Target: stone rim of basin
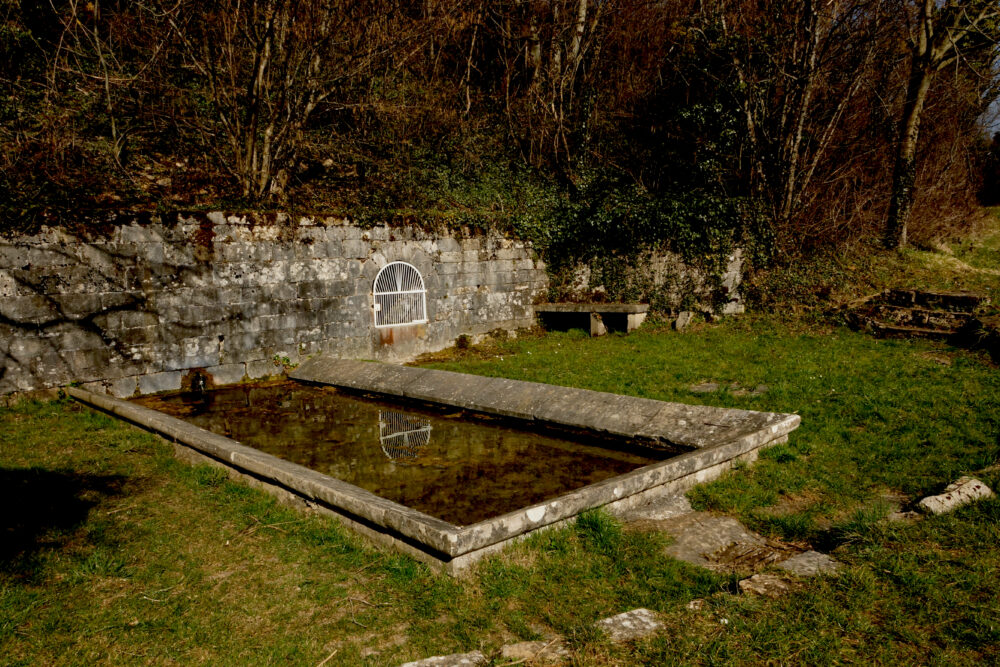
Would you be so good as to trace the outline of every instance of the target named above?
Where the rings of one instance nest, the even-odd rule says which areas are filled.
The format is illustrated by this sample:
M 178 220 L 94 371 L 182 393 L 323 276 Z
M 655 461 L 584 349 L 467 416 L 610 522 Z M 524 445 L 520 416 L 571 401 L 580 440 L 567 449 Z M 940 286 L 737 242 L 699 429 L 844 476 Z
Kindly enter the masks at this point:
M 624 508 L 651 493 L 675 492 L 707 479 L 706 470 L 718 471 L 765 445 L 780 441 L 799 425 L 800 416 L 676 404 L 578 389 L 375 363 L 317 357 L 303 364 L 290 375 L 294 379 L 431 402 L 534 421 L 551 421 L 619 436 L 674 439 L 673 428 L 692 450 L 681 455 L 567 493 L 554 499 L 460 528 L 327 476 L 258 451 L 163 414 L 119 400 L 70 386 L 66 391 L 75 398 L 159 432 L 211 458 L 276 483 L 311 502 L 322 502 L 335 512 L 347 512 L 346 519 L 364 531 L 432 564 L 444 564 L 450 571 L 461 571 L 474 561 L 526 533 L 570 519 L 586 509 L 602 506 Z M 469 389 L 478 382 L 481 390 L 469 397 Z

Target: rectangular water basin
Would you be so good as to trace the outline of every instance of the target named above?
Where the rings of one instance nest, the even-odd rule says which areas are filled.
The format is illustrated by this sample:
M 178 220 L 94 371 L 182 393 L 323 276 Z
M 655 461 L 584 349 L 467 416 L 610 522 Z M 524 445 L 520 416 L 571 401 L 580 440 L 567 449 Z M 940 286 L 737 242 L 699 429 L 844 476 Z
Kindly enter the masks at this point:
M 330 387 L 288 382 L 226 387 L 203 392 L 141 397 L 133 401 L 259 450 L 351 484 L 384 498 L 461 527 L 539 503 L 690 450 L 686 447 L 645 448 L 607 439 L 567 439 L 526 429 L 509 419 L 485 419 L 465 410 L 444 409 L 366 398 Z
M 783 440 L 799 423 L 799 416 L 678 404 L 564 387 L 377 363 L 317 357 L 306 362 L 290 375 L 304 384 L 282 383 L 267 387 L 236 387 L 210 391 L 201 396 L 147 397 L 130 403 L 70 386 L 68 394 L 170 438 L 185 459 L 213 463 L 285 500 L 331 515 L 379 542 L 390 545 L 451 574 L 457 574 L 478 559 L 535 530 L 559 525 L 588 509 L 602 507 L 617 513 L 714 478 L 737 461 L 753 460 L 760 448 Z

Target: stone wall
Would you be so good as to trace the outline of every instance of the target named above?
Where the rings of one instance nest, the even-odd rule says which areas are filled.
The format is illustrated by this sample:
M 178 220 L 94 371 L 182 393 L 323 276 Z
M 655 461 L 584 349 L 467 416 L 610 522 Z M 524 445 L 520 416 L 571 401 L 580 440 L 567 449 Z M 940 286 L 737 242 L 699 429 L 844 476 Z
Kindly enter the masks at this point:
M 601 301 L 649 303 L 655 312 L 675 314 L 684 310 L 716 314 L 732 315 L 744 312 L 744 303 L 739 290 L 743 273 L 743 254 L 739 249 L 729 255 L 718 269 L 710 270 L 686 261 L 678 254 L 666 250 L 658 249 L 627 255 L 613 254 L 601 255 L 558 272 L 552 286 L 557 300 L 582 301 L 596 300 Z
M 49 388 L 73 382 L 118 396 L 178 389 L 200 369 L 217 385 L 276 374 L 286 365 L 318 353 L 397 361 L 449 346 L 462 334 L 477 335 L 499 328 L 508 330 L 533 324 L 533 303 L 545 294 L 548 284 L 544 266 L 523 243 L 491 235 L 393 226 L 364 229 L 339 219 L 269 220 L 213 213 L 127 221 L 84 236 L 50 228 L 32 236 L 0 237 L 0 394 Z M 374 328 L 372 284 L 380 268 L 393 261 L 407 261 L 421 271 L 427 291 L 427 323 L 387 329 Z

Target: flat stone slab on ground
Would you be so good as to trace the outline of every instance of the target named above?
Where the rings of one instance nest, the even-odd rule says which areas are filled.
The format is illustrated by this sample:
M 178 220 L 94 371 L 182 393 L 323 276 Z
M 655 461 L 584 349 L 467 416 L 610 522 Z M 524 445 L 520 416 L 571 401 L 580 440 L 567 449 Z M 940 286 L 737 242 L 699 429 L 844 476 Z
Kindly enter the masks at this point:
M 740 581 L 739 586 L 740 591 L 745 594 L 762 596 L 772 598 L 777 598 L 789 592 L 791 588 L 788 583 L 781 578 L 775 575 L 765 574 L 756 574 L 751 577 Z
M 777 567 L 794 575 L 807 577 L 834 572 L 840 568 L 841 564 L 830 556 L 814 551 L 808 551 L 792 557 L 778 564 Z
M 549 664 L 561 662 L 570 658 L 570 653 L 560 638 L 555 640 L 527 641 L 503 646 L 501 650 L 501 656 L 506 659 L 539 664 Z
M 694 393 L 709 393 L 717 391 L 721 388 L 721 384 L 714 382 L 707 382 L 698 383 L 690 386 L 689 390 Z
M 741 387 L 738 384 L 734 389 L 731 385 L 730 389 L 733 396 L 752 396 L 757 397 L 765 394 L 769 389 L 768 385 L 761 384 L 752 389 Z
M 764 540 L 759 536 L 749 531 L 736 519 L 724 516 L 717 516 L 707 512 L 691 512 L 658 522 L 656 527 L 674 537 L 675 541 L 666 547 L 665 551 L 667 555 L 698 566 L 714 569 L 719 569 L 719 563 L 711 561 L 710 556 L 721 552 L 734 544 L 755 545 L 764 546 Z
M 762 544 L 755 542 L 742 542 L 736 542 L 708 555 L 707 559 L 718 567 L 738 571 L 755 571 L 788 558 L 789 554 L 796 553 L 791 548 L 777 547 L 766 541 Z
M 405 663 L 399 667 L 469 667 L 486 664 L 486 657 L 480 651 L 474 651 L 469 653 L 430 657 L 422 660 Z
M 685 505 L 679 501 L 673 507 L 666 503 L 661 506 L 654 504 L 639 507 L 624 516 L 638 528 L 662 531 L 673 537 L 674 541 L 663 550 L 666 555 L 691 564 L 719 571 L 753 572 L 781 561 L 796 553 L 797 549 L 764 538 L 748 530 L 738 521 L 732 517 L 715 515 L 708 512 L 684 511 Z
M 664 627 L 663 623 L 659 621 L 655 612 L 644 608 L 640 608 L 597 621 L 594 625 L 603 630 L 611 641 L 616 642 L 630 641 L 648 636 L 655 633 Z
M 982 482 L 972 477 L 963 476 L 945 488 L 944 493 L 939 495 L 926 497 L 919 502 L 918 506 L 922 511 L 932 514 L 940 514 L 949 512 L 963 505 L 976 500 L 993 496 L 992 490 Z

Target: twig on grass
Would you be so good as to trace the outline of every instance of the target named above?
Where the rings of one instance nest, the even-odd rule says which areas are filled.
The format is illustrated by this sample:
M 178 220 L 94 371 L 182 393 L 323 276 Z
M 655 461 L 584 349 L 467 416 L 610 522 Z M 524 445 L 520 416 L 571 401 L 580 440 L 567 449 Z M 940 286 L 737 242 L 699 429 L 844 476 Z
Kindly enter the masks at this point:
M 383 607 L 387 607 L 392 606 L 391 603 L 373 603 L 361 598 L 349 597 L 347 599 L 361 603 L 370 607 L 376 607 L 374 608 Z
M 256 523 L 246 527 L 235 535 L 231 540 L 227 540 L 226 544 L 240 537 L 248 537 L 260 529 L 265 528 L 276 530 L 287 535 L 287 531 L 278 527 L 285 525 L 305 521 L 305 519 L 299 519 L 273 523 L 269 524 L 265 524 L 254 515 L 249 515 Z
M 353 623 L 367 630 L 368 626 L 361 623 L 356 620 L 354 608 L 354 604 L 353 602 L 354 598 L 346 598 L 350 603 L 351 609 L 352 623 Z
M 336 649 L 320 662 L 318 663 L 316 667 L 322 667 L 338 653 L 339 649 Z
M 354 571 L 353 574 L 357 574 L 377 564 L 383 560 L 385 556 L 380 556 L 369 563 Z
M 186 578 L 186 574 L 181 574 L 180 580 L 175 584 L 171 586 L 146 593 L 140 594 L 140 597 L 153 602 L 164 602 L 166 599 L 159 599 L 148 596 L 155 595 L 166 592 L 178 587 Z

